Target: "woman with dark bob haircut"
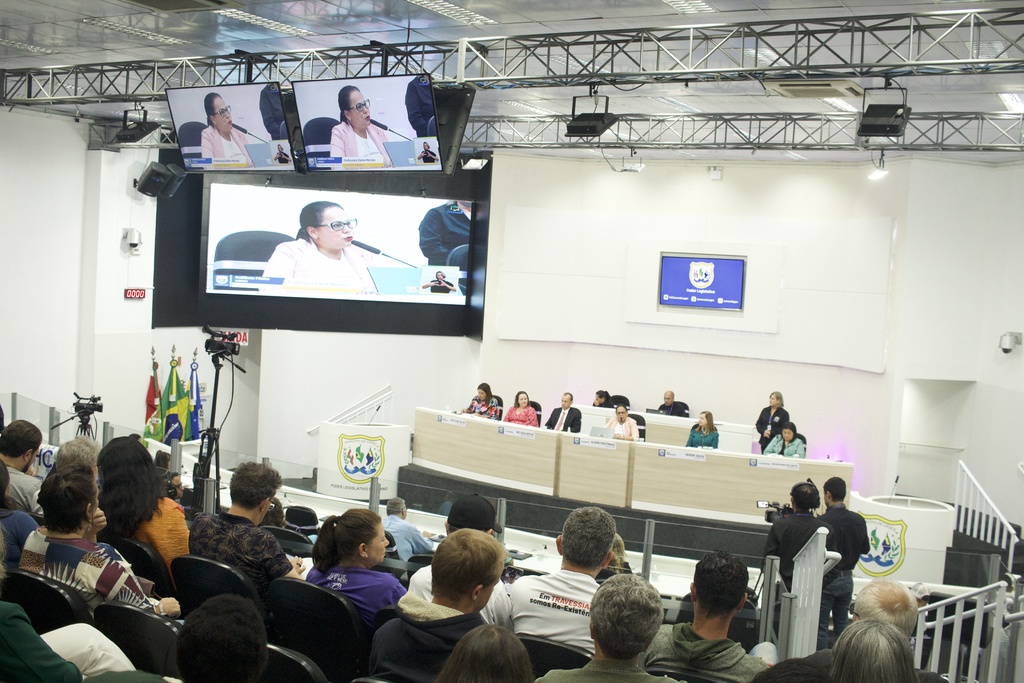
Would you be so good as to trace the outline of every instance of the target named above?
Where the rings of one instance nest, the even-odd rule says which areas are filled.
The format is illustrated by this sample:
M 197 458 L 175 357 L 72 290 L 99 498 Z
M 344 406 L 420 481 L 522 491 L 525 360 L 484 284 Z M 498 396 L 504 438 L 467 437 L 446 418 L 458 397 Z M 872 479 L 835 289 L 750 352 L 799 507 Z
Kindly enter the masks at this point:
M 328 282 L 355 293 L 376 293 L 376 288 L 367 268 L 377 263 L 371 252 L 353 245 L 355 229 L 358 223 L 357 218 L 350 218 L 345 209 L 335 202 L 317 201 L 308 204 L 301 209 L 299 217 L 300 227 L 294 241 L 281 243 L 274 250 L 263 273 L 264 277 L 280 278 L 303 281 Z
M 531 662 L 525 647 L 510 630 L 496 625 L 483 625 L 475 628 L 460 639 L 436 679 L 436 683 L 532 683 L 534 679 Z
M 189 553 L 189 533 L 186 526 L 183 507 L 166 496 L 166 479 L 156 466 L 147 449 L 134 437 L 117 437 L 101 449 L 98 458 L 100 485 L 99 502 L 107 517 L 107 526 L 102 535 L 104 539 L 112 537 L 134 538 L 153 546 L 165 561 L 169 570 L 171 561 L 175 558 Z
M 393 163 L 384 144 L 388 139 L 387 131 L 372 123 L 370 102 L 355 85 L 347 85 L 339 90 L 338 101 L 340 123 L 332 129 L 330 144 L 330 154 L 343 160 L 347 158 L 357 159 L 368 168 L 375 166 L 392 167 Z
M 500 420 L 501 409 L 497 400 L 493 395 L 490 387 L 488 383 L 481 383 L 478 387 L 477 392 L 477 396 L 472 399 L 468 407 L 461 412 L 474 415 L 488 418 L 494 420 Z
M 307 575 L 307 581 L 342 593 L 352 601 L 371 633 L 376 613 L 382 608 L 396 603 L 407 592 L 392 574 L 373 570 L 384 558 L 388 543 L 380 516 L 374 512 L 361 508 L 353 508 L 338 516 L 330 516 L 323 525 L 312 550 L 314 567 Z
M 70 585 L 79 592 L 91 610 L 105 601 L 117 601 L 152 610 L 160 615 L 175 617 L 181 612 L 178 603 L 173 597 L 150 601 L 130 567 L 111 546 L 96 543 L 97 526 L 102 525 L 103 516 L 98 514 L 98 493 L 92 468 L 80 463 L 72 463 L 47 477 L 41 485 L 38 499 L 44 515 L 45 526 L 33 531 L 26 542 L 19 565 L 20 569 L 49 577 Z
M 204 99 L 204 107 L 209 125 L 201 132 L 201 148 L 203 158 L 232 161 L 250 168 L 255 167 L 246 149 L 247 140 L 242 132 L 233 125 L 230 107 L 218 93 L 210 92 Z

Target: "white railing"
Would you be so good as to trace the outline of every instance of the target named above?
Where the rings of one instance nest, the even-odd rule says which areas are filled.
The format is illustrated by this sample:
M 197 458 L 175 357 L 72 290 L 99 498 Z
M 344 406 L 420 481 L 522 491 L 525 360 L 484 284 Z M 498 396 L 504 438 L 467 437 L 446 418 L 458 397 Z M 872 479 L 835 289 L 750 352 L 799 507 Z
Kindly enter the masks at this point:
M 961 595 L 937 602 L 920 609 L 915 637 L 914 660 L 916 668 L 939 672 L 943 640 L 949 640 L 948 656 L 944 667 L 951 681 L 965 680 L 970 681 L 982 680 L 986 683 L 996 683 L 1000 650 L 1002 643 L 1001 633 L 1006 605 L 1006 582 L 999 582 Z M 988 638 L 986 658 L 981 667 L 985 672 L 984 678 L 978 679 L 983 635 Z M 974 619 L 968 642 L 965 642 L 964 621 Z M 931 643 L 931 652 L 927 664 L 922 662 L 925 643 Z M 967 602 L 975 603 L 973 607 L 968 608 Z M 950 607 L 953 613 L 947 616 Z M 946 626 L 953 626 L 948 632 Z
M 379 423 L 389 423 L 393 421 L 393 388 L 389 385 L 366 397 L 345 410 L 324 421 L 335 424 L 366 423 L 370 422 Z M 316 435 L 319 431 L 319 425 L 307 430 L 307 435 Z
M 1020 537 L 983 489 L 962 460 L 958 464 L 958 470 L 954 503 L 957 513 L 957 530 L 973 538 L 1003 548 L 1007 553 L 1007 571 L 1012 572 L 1015 546 Z

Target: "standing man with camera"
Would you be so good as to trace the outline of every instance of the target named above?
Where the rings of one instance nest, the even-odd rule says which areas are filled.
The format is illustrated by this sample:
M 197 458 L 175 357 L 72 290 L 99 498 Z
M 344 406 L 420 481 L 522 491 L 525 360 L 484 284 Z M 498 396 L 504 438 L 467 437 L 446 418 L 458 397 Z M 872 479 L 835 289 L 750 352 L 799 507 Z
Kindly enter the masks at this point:
M 770 530 L 765 545 L 764 556 L 774 555 L 780 557 L 780 572 L 787 592 L 791 587 L 795 557 L 807 542 L 819 528 L 825 528 L 829 530 L 826 546 L 828 550 L 835 550 L 834 534 L 831 527 L 820 518 L 814 517 L 814 512 L 820 505 L 820 498 L 818 490 L 811 481 L 807 480 L 793 486 L 791 490 L 791 505 L 794 512 L 775 521 Z
M 817 640 L 817 650 L 828 648 L 828 633 L 830 612 L 836 639 L 840 636 L 850 620 L 848 611 L 853 591 L 852 571 L 862 555 L 870 551 L 870 545 L 864 518 L 859 514 L 848 510 L 844 503 L 847 491 L 846 481 L 838 477 L 832 477 L 823 484 L 824 499 L 827 509 L 822 518 L 831 528 L 830 538 L 835 537 L 836 550 L 842 555 L 842 560 L 824 577 Z

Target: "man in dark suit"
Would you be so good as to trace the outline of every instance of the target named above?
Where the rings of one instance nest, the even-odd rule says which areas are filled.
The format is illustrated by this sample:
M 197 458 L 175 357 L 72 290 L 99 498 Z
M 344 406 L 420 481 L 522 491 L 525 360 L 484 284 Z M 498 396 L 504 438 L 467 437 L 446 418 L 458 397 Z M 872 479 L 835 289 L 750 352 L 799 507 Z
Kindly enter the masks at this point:
M 572 407 L 573 395 L 568 392 L 562 395 L 561 403 L 561 407 L 553 411 L 545 424 L 545 428 L 560 431 L 568 431 L 574 433 L 579 433 L 581 429 L 581 423 L 582 417 L 581 412 L 577 409 Z
M 663 414 L 681 417 L 689 417 L 689 409 L 687 403 L 675 401 L 675 396 L 673 391 L 666 391 L 664 395 L 664 403 L 657 410 Z

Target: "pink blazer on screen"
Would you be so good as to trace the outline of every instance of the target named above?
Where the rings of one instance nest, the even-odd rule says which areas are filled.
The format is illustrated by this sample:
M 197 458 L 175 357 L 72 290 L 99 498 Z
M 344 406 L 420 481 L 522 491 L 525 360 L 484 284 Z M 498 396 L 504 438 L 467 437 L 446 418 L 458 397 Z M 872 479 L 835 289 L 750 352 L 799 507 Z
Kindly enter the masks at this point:
M 206 158 L 223 158 L 224 152 L 223 139 L 213 126 L 209 126 L 203 130 L 201 135 L 202 155 Z M 249 167 L 253 167 L 254 165 L 246 149 L 245 145 L 247 144 L 245 135 L 236 129 L 231 129 L 231 135 L 232 141 L 238 146 L 244 156 Z
M 353 157 L 358 156 L 358 136 L 347 121 L 333 127 L 330 144 L 331 148 L 330 152 L 332 157 Z M 382 154 L 386 166 L 393 166 L 393 163 L 383 143 L 389 140 L 385 131 L 372 125 L 367 130 L 368 137 Z

